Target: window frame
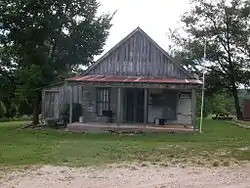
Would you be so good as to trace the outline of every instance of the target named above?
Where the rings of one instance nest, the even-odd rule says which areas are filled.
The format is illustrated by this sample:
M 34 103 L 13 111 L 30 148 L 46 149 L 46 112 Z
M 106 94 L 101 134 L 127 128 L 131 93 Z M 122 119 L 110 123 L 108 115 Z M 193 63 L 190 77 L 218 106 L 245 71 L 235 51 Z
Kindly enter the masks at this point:
M 96 89 L 96 115 L 98 116 L 102 116 L 102 112 L 107 110 L 108 111 L 110 110 L 111 106 L 111 89 L 109 88 L 103 87 L 99 87 L 97 88 Z

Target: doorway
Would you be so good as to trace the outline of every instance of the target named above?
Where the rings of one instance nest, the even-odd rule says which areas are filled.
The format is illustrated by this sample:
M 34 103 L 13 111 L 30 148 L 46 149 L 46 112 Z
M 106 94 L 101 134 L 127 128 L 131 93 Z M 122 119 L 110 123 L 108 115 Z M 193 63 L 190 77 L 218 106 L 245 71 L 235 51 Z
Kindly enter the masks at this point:
M 144 89 L 136 88 L 130 88 L 125 90 L 124 101 L 126 105 L 125 115 L 125 119 L 127 122 L 128 123 L 143 123 L 144 119 Z

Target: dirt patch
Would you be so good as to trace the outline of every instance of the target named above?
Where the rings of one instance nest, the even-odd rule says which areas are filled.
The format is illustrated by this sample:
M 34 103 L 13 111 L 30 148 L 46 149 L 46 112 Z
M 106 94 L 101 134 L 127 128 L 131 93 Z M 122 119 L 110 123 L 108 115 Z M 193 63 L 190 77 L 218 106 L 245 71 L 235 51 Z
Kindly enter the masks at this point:
M 212 187 L 215 188 L 235 188 L 233 187 L 242 188 L 250 188 L 250 165 L 248 165 L 237 167 L 224 167 L 212 168 L 190 167 L 186 168 L 168 167 L 144 166 L 146 167 L 126 165 L 128 166 L 112 167 L 103 169 L 79 168 L 44 166 L 38 169 L 26 169 L 25 171 L 17 172 L 13 172 L 4 175 L 4 177 L 0 179 L 0 187 L 3 188 L 67 188 L 101 188 L 106 187 L 113 188 L 117 187 L 122 188 L 166 188 L 164 187 L 173 188 L 181 187 L 196 188 L 208 188 Z

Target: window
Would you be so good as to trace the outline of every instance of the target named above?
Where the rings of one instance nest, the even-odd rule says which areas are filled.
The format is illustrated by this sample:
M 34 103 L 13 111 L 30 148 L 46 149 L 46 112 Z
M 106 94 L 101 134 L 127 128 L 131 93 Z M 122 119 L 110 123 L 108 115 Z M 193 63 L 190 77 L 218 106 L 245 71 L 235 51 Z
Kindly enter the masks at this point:
M 110 109 L 110 89 L 108 88 L 97 88 L 97 90 L 96 95 L 97 93 L 96 100 L 96 112 L 98 116 L 102 116 L 102 112 L 105 111 L 111 110 Z

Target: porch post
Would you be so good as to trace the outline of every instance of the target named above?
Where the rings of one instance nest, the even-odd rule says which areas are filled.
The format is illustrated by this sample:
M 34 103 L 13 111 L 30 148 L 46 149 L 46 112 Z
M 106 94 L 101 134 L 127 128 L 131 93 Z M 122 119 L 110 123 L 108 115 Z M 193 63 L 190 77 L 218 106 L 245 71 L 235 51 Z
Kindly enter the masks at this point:
M 45 96 L 46 92 L 45 89 L 43 89 L 42 94 L 42 105 L 41 105 L 42 119 L 45 120 L 46 118 L 46 109 L 45 106 L 46 108 L 45 101 Z
M 148 88 L 144 88 L 144 124 L 146 125 L 148 121 Z
M 196 92 L 193 88 L 192 91 L 192 124 L 195 130 L 196 126 L 195 128 L 196 124 Z
M 69 124 L 72 124 L 73 110 L 73 93 L 72 89 L 73 91 L 71 84 L 69 87 Z
M 137 113 L 138 107 L 137 103 L 138 105 L 137 99 L 138 101 L 138 94 L 137 90 L 134 90 L 133 95 L 134 98 L 133 99 L 134 101 L 133 102 L 134 112 L 133 113 L 134 117 L 133 118 L 134 124 L 136 124 L 138 119 L 137 118 Z
M 117 125 L 119 128 L 121 121 L 121 88 L 118 88 L 117 104 L 117 120 L 116 118 Z

